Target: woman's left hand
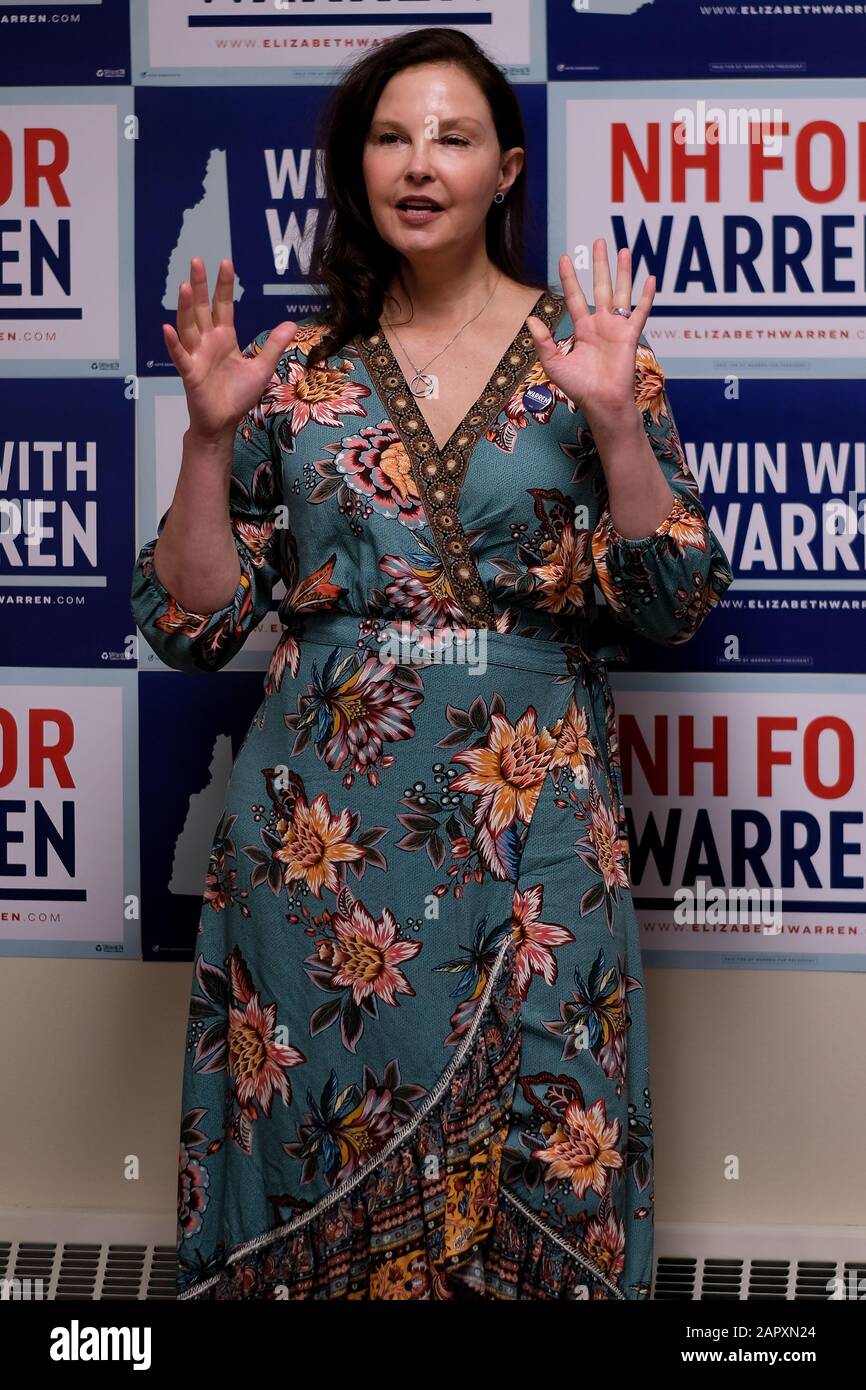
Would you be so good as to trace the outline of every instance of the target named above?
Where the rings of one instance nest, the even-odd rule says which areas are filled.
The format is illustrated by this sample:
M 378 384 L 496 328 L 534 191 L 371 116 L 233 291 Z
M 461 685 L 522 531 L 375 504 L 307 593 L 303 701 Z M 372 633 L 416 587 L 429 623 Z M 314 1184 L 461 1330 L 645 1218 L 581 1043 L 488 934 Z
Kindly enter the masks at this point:
M 593 424 L 614 426 L 635 411 L 635 369 L 638 341 L 650 312 L 656 287 L 654 276 L 647 276 L 641 298 L 628 318 L 612 312 L 615 307 L 631 308 L 631 252 L 625 247 L 619 252 L 615 288 L 611 284 L 606 243 L 602 237 L 593 243 L 593 288 L 595 312 L 590 311 L 569 256 L 560 256 L 559 270 L 566 306 L 573 322 L 574 344 L 569 354 L 560 352 L 547 328 L 535 315 L 527 318 L 541 366 L 548 377 L 586 417 L 591 429 Z

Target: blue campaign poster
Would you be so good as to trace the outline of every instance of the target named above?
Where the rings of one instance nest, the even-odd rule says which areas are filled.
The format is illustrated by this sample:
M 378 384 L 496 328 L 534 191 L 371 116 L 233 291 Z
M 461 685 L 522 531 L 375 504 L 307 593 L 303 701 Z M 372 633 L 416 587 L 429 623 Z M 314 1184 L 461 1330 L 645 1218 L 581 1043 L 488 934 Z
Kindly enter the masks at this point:
M 866 11 L 861 4 L 710 4 L 696 0 L 547 0 L 548 68 L 550 80 L 585 81 L 718 77 L 745 78 L 803 78 L 861 76 L 866 72 Z
M 0 380 L 0 414 L 3 452 L 0 467 L 0 648 L 4 664 L 28 667 L 135 668 L 135 647 L 129 603 L 130 572 L 134 554 L 136 400 L 129 384 L 120 379 Z
M 866 449 L 862 435 L 862 384 L 855 380 L 801 380 L 793 390 L 790 382 L 777 380 L 739 380 L 736 396 L 726 394 L 725 380 L 668 380 L 668 393 L 689 466 L 696 477 L 709 519 L 731 562 L 736 579 L 694 637 L 680 646 L 663 648 L 640 638 L 628 639 L 634 669 L 650 671 L 822 672 L 866 673 L 866 643 L 861 639 L 866 616 Z
M 131 82 L 130 61 L 130 17 L 129 0 L 55 0 L 51 3 L 40 3 L 36 0 L 0 0 L 0 85 L 127 85 Z
M 191 959 L 213 841 L 221 818 L 225 791 L 234 758 L 262 698 L 262 673 L 228 673 L 145 672 L 138 675 L 139 715 L 142 959 Z

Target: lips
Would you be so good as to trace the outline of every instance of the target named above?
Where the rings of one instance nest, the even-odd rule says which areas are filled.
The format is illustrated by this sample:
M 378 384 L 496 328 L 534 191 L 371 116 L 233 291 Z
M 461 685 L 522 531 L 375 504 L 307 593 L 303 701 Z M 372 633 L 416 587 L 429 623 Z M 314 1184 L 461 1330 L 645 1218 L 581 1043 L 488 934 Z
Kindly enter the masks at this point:
M 441 210 L 441 205 L 429 199 L 421 199 L 409 198 L 398 201 L 396 207 L 406 209 L 429 210 Z

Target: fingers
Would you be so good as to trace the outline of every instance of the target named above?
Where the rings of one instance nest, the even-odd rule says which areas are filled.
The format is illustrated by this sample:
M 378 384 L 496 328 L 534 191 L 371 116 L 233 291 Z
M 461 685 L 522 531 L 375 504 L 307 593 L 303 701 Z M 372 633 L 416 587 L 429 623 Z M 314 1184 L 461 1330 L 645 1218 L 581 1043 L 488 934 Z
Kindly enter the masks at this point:
M 212 303 L 208 300 L 206 271 L 201 257 L 192 257 L 190 264 L 190 282 L 181 282 L 178 293 L 177 328 L 164 323 L 163 330 L 166 346 L 179 373 L 184 377 L 193 365 L 192 355 L 200 345 L 204 334 L 216 326 L 234 327 L 233 292 L 235 274 L 231 258 L 223 258 L 220 263 Z M 295 321 L 287 320 L 280 324 L 269 334 L 260 354 L 268 376 L 272 375 L 278 361 L 295 337 L 297 329 Z
M 651 275 L 646 278 L 641 296 L 629 320 L 635 331 L 638 338 L 642 333 L 650 312 L 656 288 L 656 277 Z
M 212 317 L 207 285 L 207 276 L 203 261 L 200 257 L 192 257 L 190 264 L 190 280 L 180 284 L 178 295 L 177 324 L 177 336 L 188 353 L 194 351 L 199 344 L 203 333 L 218 323 L 227 323 L 233 327 L 233 289 L 234 273 L 231 261 L 221 260 L 214 296 Z
M 545 323 L 535 315 L 528 315 L 526 322 L 532 335 L 538 360 L 545 371 L 549 362 L 557 354 L 554 341 Z
M 234 327 L 233 306 L 233 297 L 234 273 L 233 265 L 230 259 L 224 258 L 220 263 L 213 299 L 212 313 L 214 326 L 221 325 Z
M 190 264 L 190 282 L 192 286 L 192 306 L 195 322 L 199 330 L 202 334 L 213 327 L 207 283 L 207 276 L 203 261 L 200 257 L 193 257 Z
M 616 279 L 615 289 L 611 287 L 605 239 L 598 239 L 593 246 L 594 290 L 597 308 L 612 309 L 616 307 L 631 308 L 631 297 L 633 291 L 631 253 L 628 247 L 621 248 L 617 256 Z M 656 287 L 656 276 L 647 276 L 641 296 L 628 321 L 637 339 L 643 331 L 651 309 Z
M 190 354 L 186 351 L 175 330 L 171 325 L 166 323 L 162 325 L 165 343 L 171 357 L 180 375 L 184 377 L 191 366 L 192 360 Z
M 632 281 L 631 272 L 631 258 L 629 249 L 625 247 L 618 252 L 616 268 L 616 279 L 613 297 L 613 307 L 631 308 Z M 605 253 L 605 263 L 608 257 Z
M 590 314 L 590 310 L 580 285 L 570 256 L 564 254 L 559 257 L 559 273 L 567 309 L 574 323 L 578 318 Z
M 601 309 L 611 310 L 612 306 L 613 295 L 606 244 L 603 238 L 597 238 L 593 244 L 593 293 L 596 310 Z
M 284 321 L 271 331 L 263 347 L 260 357 L 268 363 L 268 376 L 272 375 L 281 356 L 286 350 L 295 337 L 297 324 L 293 321 Z
M 199 343 L 201 336 L 196 323 L 193 311 L 192 287 L 188 282 L 181 282 L 178 293 L 177 324 L 177 335 L 187 351 L 193 351 Z

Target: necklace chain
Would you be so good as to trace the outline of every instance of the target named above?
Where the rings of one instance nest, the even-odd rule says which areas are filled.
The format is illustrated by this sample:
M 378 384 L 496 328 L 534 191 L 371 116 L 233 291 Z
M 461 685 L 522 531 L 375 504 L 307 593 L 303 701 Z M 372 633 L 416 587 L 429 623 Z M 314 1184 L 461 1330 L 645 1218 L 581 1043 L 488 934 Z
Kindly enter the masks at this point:
M 458 330 L 444 347 L 431 358 L 422 368 L 418 368 L 411 358 L 400 337 L 393 322 L 385 319 L 385 325 L 393 330 L 402 350 L 405 354 L 413 369 L 414 374 L 409 383 L 410 390 L 415 398 L 429 397 L 432 393 L 433 387 L 433 378 L 426 374 L 426 368 L 447 350 L 460 334 L 483 313 L 493 296 L 502 277 L 500 272 L 493 289 L 481 309 Z

